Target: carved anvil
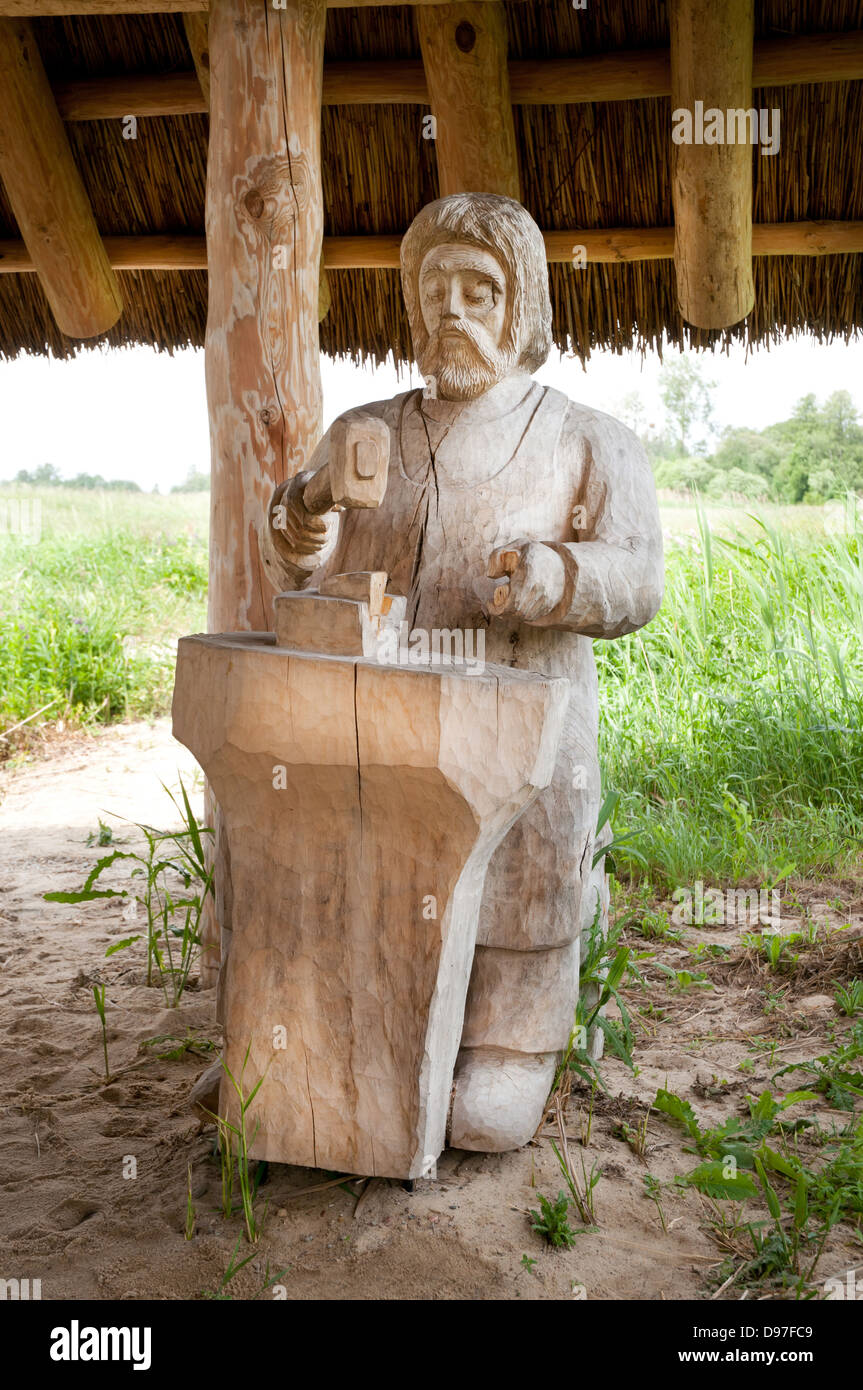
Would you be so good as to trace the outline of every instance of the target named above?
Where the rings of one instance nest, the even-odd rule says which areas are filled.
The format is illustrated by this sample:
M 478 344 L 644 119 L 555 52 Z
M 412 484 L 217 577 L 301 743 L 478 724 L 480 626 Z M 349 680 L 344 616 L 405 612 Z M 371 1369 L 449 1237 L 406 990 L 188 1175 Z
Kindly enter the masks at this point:
M 232 940 L 221 985 L 226 1066 L 239 1078 L 247 1048 L 246 1089 L 265 1077 L 251 1114 L 259 1127 L 249 1150 L 254 1157 L 347 1172 L 407 1178 L 430 1174 L 444 1142 L 485 875 L 490 856 L 521 812 L 552 777 L 569 693 L 566 681 L 492 666 L 471 675 L 457 665 L 389 666 L 360 655 L 333 656 L 333 631 L 345 632 L 344 618 L 333 619 L 331 604 L 368 610 L 364 601 L 304 594 L 281 597 L 306 604 L 307 636 L 293 623 L 290 649 L 269 633 L 187 637 L 179 643 L 173 729 L 202 765 L 218 798 L 229 842 L 233 896 Z M 236 1121 L 236 1094 L 223 1080 L 219 1112 Z M 397 599 L 384 620 L 398 621 L 405 602 Z M 361 634 L 370 616 L 358 611 L 353 630 Z M 328 654 L 297 648 L 300 642 L 322 646 Z

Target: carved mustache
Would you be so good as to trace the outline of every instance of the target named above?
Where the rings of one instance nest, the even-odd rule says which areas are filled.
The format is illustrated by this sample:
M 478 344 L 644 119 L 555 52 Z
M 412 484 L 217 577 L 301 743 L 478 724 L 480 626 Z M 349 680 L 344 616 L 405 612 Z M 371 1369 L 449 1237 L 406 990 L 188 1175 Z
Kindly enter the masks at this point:
M 473 353 L 487 366 L 496 367 L 504 355 L 490 343 L 481 330 L 468 320 L 463 320 L 437 328 L 430 336 L 427 348 L 437 362 L 446 358 L 450 352 L 465 348 Z M 456 343 L 456 337 L 465 341 Z

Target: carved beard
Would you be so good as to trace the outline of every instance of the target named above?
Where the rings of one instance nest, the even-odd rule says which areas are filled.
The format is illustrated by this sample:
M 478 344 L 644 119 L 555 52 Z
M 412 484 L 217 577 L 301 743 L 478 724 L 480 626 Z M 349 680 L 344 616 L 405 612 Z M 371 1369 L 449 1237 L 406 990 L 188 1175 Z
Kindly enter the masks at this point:
M 440 329 L 431 334 L 419 365 L 425 379 L 434 378 L 438 395 L 445 399 L 460 401 L 472 400 L 483 394 L 509 374 L 515 359 L 514 349 L 498 349 L 469 321 L 464 321 L 458 325 L 448 328 L 447 332 L 459 332 L 463 341 L 441 340 Z

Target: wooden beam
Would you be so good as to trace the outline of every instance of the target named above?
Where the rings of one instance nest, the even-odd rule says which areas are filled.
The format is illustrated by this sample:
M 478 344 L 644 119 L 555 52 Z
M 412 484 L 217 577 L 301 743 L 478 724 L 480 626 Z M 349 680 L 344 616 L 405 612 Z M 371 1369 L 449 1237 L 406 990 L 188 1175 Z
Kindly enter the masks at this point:
M 863 79 L 863 31 L 803 35 L 778 39 L 760 40 L 755 44 L 753 66 L 753 87 L 777 86 L 850 81 Z
M 509 65 L 515 105 L 524 102 L 551 104 L 592 100 L 637 99 L 653 95 L 668 95 L 671 89 L 668 50 L 634 50 L 572 59 L 524 61 Z M 852 51 L 863 35 L 843 32 L 835 35 L 812 34 L 757 42 L 755 57 L 754 85 L 791 85 L 801 82 L 845 81 L 859 79 L 859 56 Z M 202 14 L 210 10 L 209 0 L 0 0 L 0 17 L 25 18 L 150 14 L 155 13 Z M 328 0 L 328 8 L 366 8 L 400 4 L 423 6 L 439 3 L 439 0 Z M 600 95 L 578 96 L 577 69 L 583 65 L 595 73 L 587 79 Z M 543 97 L 540 86 L 544 74 L 550 78 L 552 95 Z M 813 76 L 800 76 L 800 65 L 812 67 Z M 532 95 L 520 95 L 524 83 Z M 633 81 L 632 87 L 626 82 L 627 69 Z M 800 47 L 800 57 L 794 53 L 795 45 Z M 497 0 L 479 0 L 481 4 Z
M 78 15 L 129 14 L 192 14 L 209 9 L 209 0 L 0 0 L 0 15 L 10 15 L 19 19 L 43 19 L 56 16 Z
M 650 260 L 669 259 L 673 256 L 673 227 L 654 227 L 642 229 L 577 230 L 570 232 L 544 232 L 547 258 L 550 263 L 567 263 L 578 265 L 582 259 L 588 263 L 619 263 Z
M 80 80 L 57 84 L 54 89 L 55 99 L 64 121 L 71 122 L 121 118 L 129 114 L 144 117 L 202 114 L 208 110 L 209 67 L 207 50 L 196 35 L 197 71 L 162 74 L 132 74 Z M 339 62 L 328 64 L 324 71 L 322 105 L 386 104 L 429 105 L 422 61 L 409 62 Z M 183 22 L 206 23 L 206 15 L 186 15 Z
M 324 237 L 324 261 L 328 270 L 358 269 L 382 269 L 399 268 L 401 235 L 389 235 L 333 237 Z
M 513 105 L 546 105 L 641 99 L 670 94 L 670 63 L 667 51 L 650 50 L 575 58 L 509 62 L 510 97 Z M 208 109 L 200 81 L 208 81 L 208 68 L 199 66 L 197 81 L 195 73 L 141 74 L 67 82 L 54 87 L 55 98 L 64 120 L 73 121 L 120 118 L 124 115 L 163 116 L 203 113 Z M 755 44 L 754 87 L 863 80 L 863 33 L 854 32 L 765 41 Z M 324 67 L 322 105 L 392 104 L 429 105 L 429 94 L 422 60 L 333 61 Z M 185 15 L 186 26 L 205 24 L 205 15 Z
M 205 12 L 209 9 L 209 0 L 0 0 L 0 16 L 10 16 L 19 18 L 114 15 L 133 14 Z
M 0 179 L 60 331 L 73 338 L 92 338 L 110 329 L 122 313 L 122 298 L 104 247 L 39 55 L 31 26 L 23 21 L 2 19 L 0 29 Z
M 663 96 L 670 94 L 670 66 L 668 50 L 647 50 L 614 52 L 575 58 L 556 58 L 536 60 L 516 60 L 509 63 L 510 86 L 512 102 L 517 105 L 528 104 L 552 105 L 640 99 Z
M 0 0 L 0 15 L 21 18 L 166 13 L 202 13 L 213 9 L 212 0 Z M 438 0 L 326 0 L 329 8 L 367 8 L 401 4 L 424 5 L 438 2 Z M 482 0 L 492 4 L 495 0 Z
M 826 220 L 789 223 L 757 224 L 753 225 L 753 255 L 794 255 L 817 256 L 863 252 L 863 221 L 851 221 Z
M 54 97 L 61 116 L 66 122 L 118 119 L 130 114 L 140 117 L 198 114 L 207 111 L 207 102 L 202 93 L 198 75 L 193 71 L 155 75 L 130 74 L 119 77 L 97 78 L 57 84 L 54 89 Z
M 549 263 L 579 263 L 581 247 L 587 264 L 613 264 L 672 259 L 674 252 L 674 227 L 653 228 L 575 229 L 568 231 L 548 231 L 543 234 Z M 791 255 L 818 256 L 838 254 L 863 253 L 863 221 L 806 221 L 793 223 L 758 224 L 753 229 L 753 253 L 759 255 Z M 401 237 L 396 235 L 324 237 L 324 261 L 329 270 L 398 268 Z
M 143 236 L 109 236 L 101 239 L 113 270 L 163 270 L 186 271 L 208 269 L 205 237 L 147 235 Z M 0 274 L 35 273 L 36 267 L 23 240 L 0 240 Z
M 576 264 L 576 248 L 583 247 L 587 264 L 614 264 L 673 259 L 674 227 L 557 230 L 544 233 L 548 263 Z M 753 254 L 761 256 L 801 255 L 809 257 L 863 253 L 863 221 L 809 221 L 753 225 Z M 152 235 L 102 238 L 113 269 L 142 271 L 161 270 L 184 271 L 208 269 L 205 237 Z M 329 271 L 360 269 L 398 269 L 400 235 L 360 235 L 323 238 L 323 261 Z M 0 274 L 32 273 L 36 269 L 24 243 L 19 240 L 0 241 Z
M 432 111 L 440 196 L 469 191 L 499 194 L 520 199 L 520 181 L 507 66 L 507 29 L 503 4 L 462 0 L 458 3 L 419 8 L 416 20 Z
M 748 143 L 730 141 L 723 126 L 722 143 L 704 143 L 695 128 L 703 112 L 717 109 L 722 120 L 726 111 L 751 108 L 754 29 L 754 0 L 726 0 L 722 6 L 705 4 L 703 0 L 673 0 L 670 8 L 672 111 L 672 195 L 675 225 L 675 264 L 679 310 L 687 323 L 703 329 L 722 329 L 741 321 L 751 310 L 755 299 L 752 272 L 752 146 Z
M 424 67 L 421 60 L 379 60 L 363 62 L 359 61 L 329 62 L 325 65 L 322 100 L 324 105 L 375 104 L 406 104 L 429 105 L 429 96 Z
M 207 108 L 209 108 L 210 88 L 210 77 L 208 19 L 206 14 L 188 13 L 183 16 L 184 30 L 195 68 L 201 93 Z
M 570 104 L 663 97 L 671 94 L 671 67 L 669 50 L 648 49 L 612 52 L 575 58 L 512 61 L 509 66 L 512 104 Z M 863 32 L 815 34 L 759 41 L 754 44 L 753 88 L 850 81 L 863 79 Z

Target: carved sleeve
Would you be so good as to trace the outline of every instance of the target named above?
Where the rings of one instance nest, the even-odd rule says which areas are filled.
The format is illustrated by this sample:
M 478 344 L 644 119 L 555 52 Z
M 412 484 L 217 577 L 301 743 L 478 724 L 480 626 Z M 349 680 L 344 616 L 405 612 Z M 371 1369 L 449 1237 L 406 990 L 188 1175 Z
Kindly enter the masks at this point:
M 572 508 L 576 541 L 550 544 L 562 559 L 567 573 L 564 599 L 553 612 L 535 625 L 562 628 L 596 638 L 613 638 L 638 629 L 653 619 L 661 603 L 664 584 L 662 533 L 655 487 L 649 461 L 638 438 L 622 424 L 600 413 L 573 407 L 558 446 L 563 465 L 574 465 L 578 479 Z
M 277 592 L 302 589 L 308 584 L 313 575 L 326 561 L 332 553 L 337 539 L 337 527 L 320 549 L 310 555 L 296 553 L 286 538 L 274 523 L 278 521 L 280 507 L 285 507 L 297 493 L 301 493 L 313 474 L 328 461 L 330 431 L 326 432 L 309 461 L 309 467 L 277 487 L 270 500 L 265 517 L 259 529 L 260 554 L 267 576 Z

